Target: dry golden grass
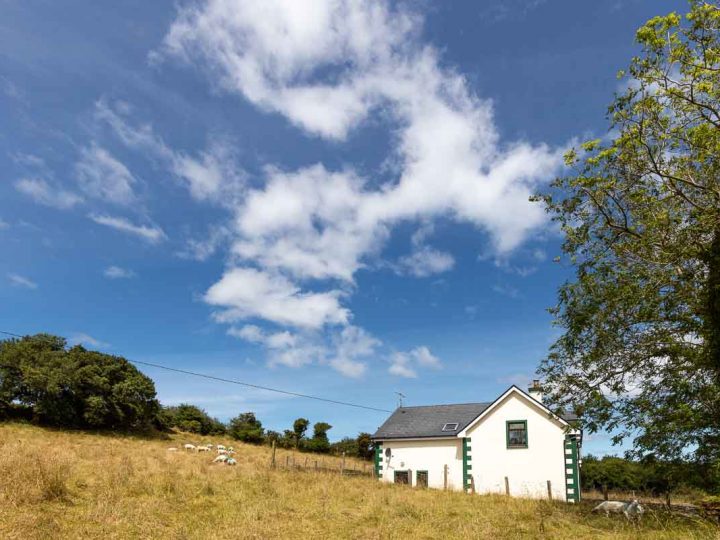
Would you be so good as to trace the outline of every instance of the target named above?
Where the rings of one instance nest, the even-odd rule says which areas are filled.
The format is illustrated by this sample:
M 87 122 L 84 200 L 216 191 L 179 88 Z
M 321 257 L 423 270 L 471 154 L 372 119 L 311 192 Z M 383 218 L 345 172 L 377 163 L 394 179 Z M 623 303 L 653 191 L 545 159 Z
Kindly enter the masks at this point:
M 590 514 L 587 506 L 573 506 L 492 496 L 477 496 L 380 484 L 373 479 L 269 468 L 270 449 L 235 443 L 237 468 L 210 464 L 215 454 L 168 452 L 167 447 L 205 440 L 177 435 L 170 441 L 140 439 L 54 431 L 20 424 L 0 424 L 0 539 L 94 538 L 251 539 L 297 538 L 310 539 L 356 538 L 365 540 L 385 538 L 505 538 L 580 539 L 588 538 L 637 539 L 720 538 L 717 527 L 695 520 L 681 520 L 660 515 L 646 516 L 640 525 Z M 285 465 L 285 454 L 278 451 L 278 464 Z M 297 454 L 297 463 L 304 462 L 306 454 Z M 206 441 L 230 443 L 216 437 Z

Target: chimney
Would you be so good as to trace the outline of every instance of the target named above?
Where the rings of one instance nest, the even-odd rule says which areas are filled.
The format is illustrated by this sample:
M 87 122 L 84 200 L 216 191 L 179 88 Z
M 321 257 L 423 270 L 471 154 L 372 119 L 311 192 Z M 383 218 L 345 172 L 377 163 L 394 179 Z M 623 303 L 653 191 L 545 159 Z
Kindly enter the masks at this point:
M 528 394 L 537 401 L 542 402 L 543 400 L 543 395 L 542 388 L 540 384 L 540 380 L 532 380 L 532 384 L 528 387 Z

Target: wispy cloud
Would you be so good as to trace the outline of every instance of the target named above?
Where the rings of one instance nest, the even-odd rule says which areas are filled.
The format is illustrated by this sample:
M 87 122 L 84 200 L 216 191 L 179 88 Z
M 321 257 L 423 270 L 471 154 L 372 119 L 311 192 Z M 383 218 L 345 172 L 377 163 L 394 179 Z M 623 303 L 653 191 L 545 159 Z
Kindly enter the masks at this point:
M 106 268 L 103 273 L 106 278 L 113 279 L 127 279 L 135 277 L 137 275 L 134 271 L 113 265 Z
M 76 333 L 68 338 L 68 342 L 73 345 L 81 344 L 97 348 L 108 348 L 110 345 L 107 343 L 99 340 L 85 333 Z
M 125 165 L 112 156 L 109 152 L 93 143 L 90 147 L 82 149 L 80 158 L 75 167 L 78 183 L 83 192 L 89 197 L 120 205 L 128 205 L 135 202 L 136 196 L 133 190 L 133 186 L 137 181 Z
M 64 210 L 72 208 L 82 202 L 82 198 L 78 195 L 74 193 L 55 186 L 51 186 L 48 182 L 42 179 L 34 178 L 23 178 L 14 183 L 16 190 L 28 196 L 38 203 L 47 206 Z
M 125 218 L 105 215 L 91 214 L 87 217 L 97 223 L 131 235 L 137 236 L 146 241 L 155 244 L 167 238 L 163 230 L 157 226 L 139 225 L 134 224 Z
M 38 289 L 38 284 L 28 278 L 18 274 L 10 273 L 7 276 L 11 283 L 16 286 L 23 287 L 30 289 Z
M 520 296 L 520 291 L 516 288 L 510 285 L 506 284 L 497 284 L 492 287 L 492 289 L 495 293 L 515 299 Z
M 10 224 L 6 221 L 1 218 L 0 219 L 0 230 L 8 229 L 10 226 Z

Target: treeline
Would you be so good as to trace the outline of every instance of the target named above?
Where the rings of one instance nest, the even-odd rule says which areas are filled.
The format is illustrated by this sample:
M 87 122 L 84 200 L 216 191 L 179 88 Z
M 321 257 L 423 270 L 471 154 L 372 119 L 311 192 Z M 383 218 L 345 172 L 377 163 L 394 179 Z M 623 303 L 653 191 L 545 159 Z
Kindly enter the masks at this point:
M 720 469 L 717 464 L 692 461 L 682 461 L 670 462 L 648 458 L 638 461 L 612 456 L 599 458 L 589 455 L 582 458 L 581 481 L 583 490 L 594 489 L 601 491 L 630 491 L 668 497 L 673 492 L 698 490 L 708 493 L 720 493 Z
M 280 447 L 323 453 L 335 452 L 368 459 L 373 455 L 369 433 L 362 433 L 356 438 L 346 438 L 336 443 L 330 443 L 327 435 L 332 426 L 325 422 L 316 422 L 309 434 L 310 422 L 304 418 L 296 419 L 291 428 L 280 432 L 265 429 L 252 412 L 243 412 L 225 424 L 195 405 L 162 406 L 157 399 L 154 382 L 124 358 L 86 349 L 79 345 L 69 347 L 64 338 L 47 334 L 39 334 L 18 339 L 0 340 L 0 419 L 23 419 L 42 425 L 67 428 L 144 432 L 155 430 L 166 431 L 173 429 L 204 435 L 227 435 L 237 440 L 254 444 L 275 443 Z

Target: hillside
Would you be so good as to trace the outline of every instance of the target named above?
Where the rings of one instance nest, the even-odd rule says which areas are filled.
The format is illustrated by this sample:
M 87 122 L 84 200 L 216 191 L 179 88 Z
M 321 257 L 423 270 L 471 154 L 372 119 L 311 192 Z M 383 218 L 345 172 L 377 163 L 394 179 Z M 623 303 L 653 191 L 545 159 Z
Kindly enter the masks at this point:
M 270 449 L 240 444 L 217 438 L 203 438 L 174 435 L 170 441 L 57 431 L 19 424 L 4 424 L 0 426 L 0 539 L 60 538 L 356 538 L 546 538 L 551 539 L 612 538 L 704 539 L 716 537 L 717 528 L 692 521 L 675 521 L 663 516 L 647 515 L 639 527 L 620 520 L 591 515 L 587 506 L 572 507 L 560 504 L 422 490 L 382 484 L 365 477 L 340 477 L 338 473 L 301 472 L 283 469 L 287 454 L 278 450 L 278 470 L 269 470 Z M 167 447 L 205 441 L 235 445 L 238 467 L 211 465 L 213 455 L 167 451 Z M 314 455 L 296 454 L 297 463 L 316 460 Z M 337 458 L 322 458 L 335 467 L 340 467 Z M 348 466 L 366 467 L 365 463 L 347 461 Z

